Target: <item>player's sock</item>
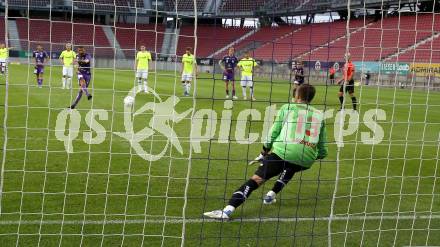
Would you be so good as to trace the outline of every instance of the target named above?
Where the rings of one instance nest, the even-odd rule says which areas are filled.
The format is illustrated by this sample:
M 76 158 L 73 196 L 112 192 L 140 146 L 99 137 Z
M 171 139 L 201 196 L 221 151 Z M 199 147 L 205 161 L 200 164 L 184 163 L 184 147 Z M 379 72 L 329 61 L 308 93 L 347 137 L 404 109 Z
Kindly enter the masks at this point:
M 341 109 L 342 108 L 344 97 L 343 96 L 339 96 L 339 100 L 341 105 Z
M 82 96 L 83 92 L 84 91 L 80 90 L 79 91 L 76 98 L 75 99 L 72 105 L 71 106 L 72 109 L 76 107 L 76 106 L 79 102 Z
M 66 81 L 67 81 L 65 77 L 63 77 L 62 80 L 62 88 L 64 89 L 66 86 Z
M 250 87 L 250 97 L 253 98 L 254 96 L 254 91 L 253 87 Z
M 191 83 L 186 83 L 186 92 L 189 94 L 190 93 Z
M 89 93 L 87 88 L 84 86 L 80 89 L 86 94 L 87 97 L 90 96 L 90 93 Z
M 250 179 L 242 185 L 238 190 L 234 192 L 230 200 L 229 201 L 228 205 L 230 205 L 236 208 L 242 204 L 250 195 L 252 192 L 253 191 L 259 187 L 259 185 L 254 180 Z
M 184 92 L 185 96 L 187 93 L 186 89 L 187 91 L 187 89 L 185 81 L 182 81 L 182 85 Z
M 227 97 L 229 94 L 229 83 L 226 79 L 225 84 L 225 90 Z
M 142 84 L 141 78 L 138 78 L 137 80 L 138 84 Z
M 41 79 L 37 79 L 37 82 L 39 86 L 41 86 L 43 82 L 43 80 Z
M 356 110 L 357 104 L 357 100 L 355 96 L 353 96 L 352 98 L 351 96 L 353 106 L 353 110 Z
M 246 98 L 246 87 L 242 87 L 242 93 L 244 98 Z
M 147 89 L 147 80 L 144 80 L 143 84 L 144 92 L 145 92 L 149 91 Z
M 66 84 L 68 85 L 66 85 L 68 89 L 72 88 L 72 84 L 71 81 L 72 83 L 72 78 L 67 78 L 67 83 Z

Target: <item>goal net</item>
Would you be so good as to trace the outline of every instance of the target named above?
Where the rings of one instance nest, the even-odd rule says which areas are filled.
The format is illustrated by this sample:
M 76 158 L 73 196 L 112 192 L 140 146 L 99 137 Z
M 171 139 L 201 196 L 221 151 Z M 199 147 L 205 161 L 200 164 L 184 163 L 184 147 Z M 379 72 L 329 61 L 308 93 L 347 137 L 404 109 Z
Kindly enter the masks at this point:
M 0 43 L 4 43 L 10 57 L 0 59 L 3 74 L 0 78 L 2 126 L 2 157 L 0 187 L 0 240 L 4 246 L 205 246 L 210 245 L 269 246 L 431 246 L 440 243 L 440 205 L 438 171 L 440 120 L 439 84 L 440 80 L 440 17 L 438 1 L 261 1 L 233 0 L 211 1 L 71 0 L 65 1 L 33 0 L 7 0 L 0 4 Z M 324 113 L 327 135 L 328 157 L 315 162 L 311 168 L 295 174 L 276 197 L 276 203 L 266 205 L 262 201 L 278 177 L 263 183 L 227 220 L 206 218 L 203 213 L 225 208 L 234 192 L 253 175 L 259 164 L 248 165 L 260 152 L 280 107 L 292 101 L 294 86 L 302 80 L 316 88 L 316 95 L 311 105 Z M 224 62 L 219 64 L 232 46 L 239 60 L 248 55 L 256 60 L 250 84 L 241 80 L 245 72 L 235 69 L 235 91 L 231 81 L 225 86 Z M 354 69 L 353 82 L 345 73 L 351 65 Z

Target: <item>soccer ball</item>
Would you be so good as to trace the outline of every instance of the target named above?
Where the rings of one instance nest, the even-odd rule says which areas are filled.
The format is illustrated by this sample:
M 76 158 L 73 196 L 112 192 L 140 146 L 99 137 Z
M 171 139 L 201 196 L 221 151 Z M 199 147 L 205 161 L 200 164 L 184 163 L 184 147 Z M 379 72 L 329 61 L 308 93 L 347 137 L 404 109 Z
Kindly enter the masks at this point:
M 134 97 L 130 96 L 126 96 L 124 99 L 124 105 L 127 106 L 132 106 L 134 103 L 134 99 L 135 101 Z

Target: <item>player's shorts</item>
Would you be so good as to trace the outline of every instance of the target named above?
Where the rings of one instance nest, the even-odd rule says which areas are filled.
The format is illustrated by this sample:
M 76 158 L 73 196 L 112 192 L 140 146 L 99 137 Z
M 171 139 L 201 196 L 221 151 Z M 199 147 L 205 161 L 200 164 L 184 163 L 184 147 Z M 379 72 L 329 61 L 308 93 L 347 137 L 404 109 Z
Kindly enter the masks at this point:
M 73 77 L 73 67 L 71 66 L 63 66 L 63 76 L 72 77 Z
M 78 73 L 77 78 L 78 76 L 78 84 L 81 85 L 80 83 L 81 79 L 85 79 L 84 80 L 86 84 L 86 87 L 88 87 L 91 79 L 91 74 L 85 73 Z
M 138 69 L 136 72 L 136 78 L 148 79 L 148 69 Z
M 271 153 L 265 157 L 258 169 L 256 170 L 255 175 L 257 175 L 265 180 L 267 180 L 271 178 L 279 175 L 283 173 L 283 177 L 284 175 L 287 180 L 290 180 L 296 172 L 308 169 L 309 168 L 298 165 L 282 160 L 279 156 L 274 153 Z
M 224 71 L 223 74 L 223 80 L 228 81 L 232 81 L 236 80 L 234 78 L 234 72 L 232 71 Z
M 182 76 L 182 81 L 192 81 L 192 73 L 183 73 Z
M 330 74 L 329 79 L 332 80 L 335 78 L 334 75 L 335 74 Z
M 241 77 L 241 86 L 244 87 L 248 86 L 249 87 L 253 87 L 253 78 L 250 74 L 250 76 L 247 76 L 245 75 Z
M 35 74 L 39 75 L 37 74 L 43 74 L 44 72 L 44 66 L 35 66 L 34 73 Z
M 349 81 L 345 88 L 345 92 L 350 94 L 354 93 L 354 81 L 353 79 Z M 340 85 L 342 86 L 340 87 L 339 92 L 342 92 L 340 93 L 344 92 L 344 85 Z

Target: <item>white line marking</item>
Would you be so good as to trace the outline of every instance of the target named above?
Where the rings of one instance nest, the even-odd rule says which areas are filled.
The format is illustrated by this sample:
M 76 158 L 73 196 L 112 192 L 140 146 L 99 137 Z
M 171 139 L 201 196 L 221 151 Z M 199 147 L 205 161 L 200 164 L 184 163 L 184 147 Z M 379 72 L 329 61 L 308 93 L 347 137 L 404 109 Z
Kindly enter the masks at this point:
M 0 225 L 15 225 L 19 224 L 26 225 L 37 225 L 41 224 L 46 225 L 62 224 L 67 225 L 80 225 L 84 224 L 89 225 L 116 224 L 165 224 L 179 224 L 183 223 L 183 219 L 177 218 L 167 218 L 165 219 L 157 219 L 121 220 L 85 220 L 87 221 L 79 220 L 44 220 L 42 221 L 38 220 L 8 221 L 0 221 Z M 383 216 L 377 215 L 379 216 L 336 216 L 332 218 L 332 221 L 369 220 L 409 220 L 436 219 L 440 219 L 440 215 L 423 215 L 419 216 L 415 215 L 401 215 Z M 228 222 L 292 222 L 299 221 L 297 222 L 314 221 L 328 221 L 331 217 L 320 217 L 314 218 L 310 217 L 308 218 L 246 218 L 240 219 L 240 218 L 228 220 Z M 221 223 L 221 220 L 202 218 L 191 218 L 185 220 L 185 222 L 194 224 L 201 223 Z

